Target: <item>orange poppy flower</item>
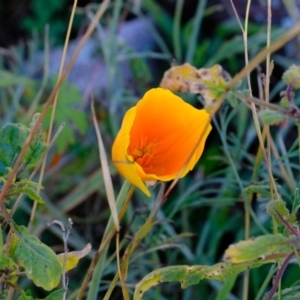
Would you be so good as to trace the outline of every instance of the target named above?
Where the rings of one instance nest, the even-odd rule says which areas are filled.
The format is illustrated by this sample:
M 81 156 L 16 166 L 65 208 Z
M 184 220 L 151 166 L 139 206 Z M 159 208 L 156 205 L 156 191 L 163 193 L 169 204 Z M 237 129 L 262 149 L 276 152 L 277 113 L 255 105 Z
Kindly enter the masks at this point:
M 122 176 L 134 185 L 141 189 L 147 196 L 151 196 L 147 186 L 158 180 L 163 181 L 168 181 L 176 178 L 180 171 L 184 167 L 180 176 L 182 178 L 193 168 L 201 156 L 207 136 L 211 130 L 210 117 L 207 111 L 203 109 L 199 110 L 187 103 L 167 89 L 159 88 L 155 88 L 148 91 L 140 101 L 133 107 L 127 111 L 124 117 L 121 128 L 114 142 L 112 149 L 112 158 L 115 166 Z M 194 152 L 187 164 L 186 163 L 197 143 L 197 147 Z

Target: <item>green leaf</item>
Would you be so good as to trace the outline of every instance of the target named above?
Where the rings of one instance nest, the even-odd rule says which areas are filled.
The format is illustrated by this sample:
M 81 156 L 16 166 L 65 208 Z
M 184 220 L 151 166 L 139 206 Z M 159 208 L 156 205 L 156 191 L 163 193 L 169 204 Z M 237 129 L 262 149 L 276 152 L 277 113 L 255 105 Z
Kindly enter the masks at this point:
M 11 193 L 12 194 L 19 194 L 23 193 L 27 195 L 30 199 L 37 202 L 41 204 L 44 204 L 44 201 L 37 191 L 37 190 L 32 187 L 28 186 L 24 186 L 13 189 L 10 189 L 8 195 L 9 197 Z
M 254 239 L 240 242 L 234 245 L 231 245 L 226 251 L 224 256 L 227 261 L 211 266 L 198 265 L 194 266 L 174 266 L 158 269 L 145 276 L 136 286 L 136 289 L 134 295 L 134 300 L 138 300 L 142 299 L 143 294 L 152 287 L 162 282 L 169 282 L 180 281 L 182 289 L 192 285 L 196 284 L 203 279 L 211 279 L 223 281 L 229 278 L 233 281 L 229 283 L 224 292 L 225 293 L 229 292 L 231 284 L 233 284 L 236 275 L 246 270 L 246 269 L 255 268 L 267 263 L 274 263 L 275 260 L 285 256 L 292 248 L 292 244 L 298 243 L 294 237 L 286 237 L 280 234 L 272 235 L 268 235 L 260 236 Z
M 82 250 L 69 252 L 66 254 L 65 271 L 66 272 L 67 272 L 72 269 L 74 269 L 77 265 L 80 259 L 87 255 L 91 250 L 91 244 L 87 244 Z M 64 262 L 65 258 L 65 254 L 63 253 L 58 255 L 57 256 L 59 261 L 62 267 L 63 267 Z
M 17 299 L 18 300 L 34 300 L 33 298 L 30 290 L 27 290 L 25 291 L 21 289 L 18 290 L 18 291 L 20 294 Z
M 7 71 L 1 70 L 0 71 L 0 88 L 4 88 L 9 87 L 15 85 L 21 85 L 26 86 L 31 85 L 35 82 L 32 80 L 31 80 L 24 76 L 19 76 Z
M 0 256 L 0 273 L 4 272 L 5 271 L 6 273 L 10 273 L 16 270 L 17 270 L 17 266 L 15 262 L 9 257 L 6 256 L 2 254 Z
M 63 296 L 65 292 L 65 289 L 61 289 L 57 290 L 53 292 L 45 298 L 43 299 L 39 299 L 42 300 L 59 300 L 63 299 Z
M 281 234 L 270 234 L 257 237 L 258 238 L 238 242 L 237 244 L 230 245 L 228 249 L 225 251 L 224 260 L 229 261 L 233 263 L 242 263 L 255 260 L 263 259 L 267 256 L 275 253 L 288 252 L 292 250 L 291 244 L 295 239 L 292 237 L 287 237 Z
M 152 287 L 160 283 L 165 282 L 173 282 L 178 281 L 181 283 L 181 287 L 185 288 L 191 285 L 197 284 L 200 280 L 205 279 L 211 279 L 223 281 L 229 277 L 240 273 L 250 268 L 255 268 L 260 266 L 271 261 L 254 261 L 238 264 L 234 264 L 230 262 L 224 262 L 211 266 L 204 266 L 200 265 L 190 266 L 174 266 L 162 268 L 156 270 L 145 276 L 136 286 L 134 294 L 134 300 L 141 300 L 144 293 Z
M 36 166 L 43 155 L 47 149 L 46 136 L 47 135 L 43 132 L 38 132 L 34 137 L 27 151 L 24 156 L 23 161 L 26 165 L 26 169 L 32 168 Z
M 23 295 L 18 295 L 20 296 L 16 299 L 19 300 L 34 300 L 34 299 L 31 295 L 21 294 Z
M 292 214 L 292 216 L 289 211 L 286 207 L 286 203 L 284 201 L 280 200 L 274 200 L 276 201 L 271 201 L 267 206 L 267 211 L 268 213 L 273 219 L 277 225 L 278 226 L 285 226 L 285 225 L 282 221 L 278 215 L 278 212 L 282 217 L 283 219 L 292 224 L 296 222 L 296 216 Z
M 72 128 L 74 123 L 75 124 L 80 133 L 83 134 L 87 131 L 88 125 L 86 114 L 75 106 L 83 103 L 83 100 L 77 87 L 68 82 L 64 82 L 59 92 L 58 96 L 58 100 L 57 107 L 55 115 L 55 121 L 58 126 L 62 124 L 62 123 L 66 123 L 66 125 L 56 140 L 56 144 L 58 148 L 58 152 L 61 153 L 65 151 L 68 146 L 75 143 L 75 136 Z M 46 116 L 44 120 L 45 128 L 49 127 L 51 116 L 52 111 L 50 110 Z M 56 81 L 56 79 L 53 79 L 53 86 Z
M 1 166 L 0 170 L 2 170 L 0 176 L 6 174 L 7 172 L 6 168 L 12 166 L 14 160 L 17 156 L 25 142 L 27 138 L 29 130 L 21 124 L 17 124 L 7 123 L 0 131 L 0 162 Z
M 4 127 L 0 129 L 0 176 L 7 175 L 7 168 L 12 167 L 14 161 L 23 147 L 30 132 L 30 128 L 18 123 L 7 123 Z M 38 162 L 46 150 L 47 147 L 45 134 L 42 132 L 38 132 L 34 137 L 31 143 L 27 152 L 26 152 L 22 162 L 25 167 L 28 168 L 34 167 Z
M 231 275 L 227 277 L 222 287 L 219 291 L 217 296 L 215 300 L 226 300 L 228 299 L 228 295 L 232 289 L 235 283 L 236 283 L 237 275 L 238 274 L 233 274 L 235 275 Z
M 59 285 L 62 269 L 56 255 L 53 250 L 44 244 L 35 236 L 28 233 L 26 227 L 22 226 L 15 226 L 19 233 L 13 235 L 13 240 L 10 249 L 10 254 L 13 260 L 24 269 L 28 278 L 32 280 L 37 286 L 41 287 L 46 290 L 51 290 Z
M 229 103 L 233 108 L 237 106 L 238 104 L 238 99 L 235 95 L 235 93 L 231 91 L 229 91 L 227 95 L 227 99 Z
M 274 111 L 266 109 L 264 109 L 260 111 L 259 110 L 258 115 L 265 124 L 270 125 L 277 125 L 284 121 L 285 119 L 285 115 L 282 113 L 278 111 Z
M 299 188 L 296 188 L 295 191 L 294 199 L 293 201 L 292 214 L 295 215 L 296 215 L 300 207 L 300 197 Z
M 282 78 L 284 82 L 288 85 L 290 85 L 294 88 L 299 89 L 300 87 L 300 66 L 293 65 L 284 73 Z

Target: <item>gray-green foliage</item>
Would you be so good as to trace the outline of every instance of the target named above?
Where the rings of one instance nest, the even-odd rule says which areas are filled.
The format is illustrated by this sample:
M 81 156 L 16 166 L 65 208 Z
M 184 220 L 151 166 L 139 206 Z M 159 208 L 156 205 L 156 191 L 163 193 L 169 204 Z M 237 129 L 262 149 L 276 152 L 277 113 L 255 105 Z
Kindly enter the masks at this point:
M 25 226 L 16 226 L 17 233 L 13 234 L 9 252 L 10 252 L 10 256 L 20 267 L 24 268 L 27 277 L 33 281 L 37 285 L 48 291 L 58 286 L 62 272 L 62 268 L 56 255 L 53 250 L 44 244 L 35 236 L 29 234 Z
M 270 234 L 258 237 L 257 238 L 239 242 L 239 243 L 232 245 L 226 250 L 224 258 L 226 261 L 210 266 L 203 265 L 185 266 L 174 266 L 157 269 L 146 276 L 137 284 L 134 296 L 134 300 L 138 300 L 142 299 L 143 294 L 152 287 L 163 282 L 172 282 L 176 281 L 180 282 L 182 288 L 197 284 L 201 279 L 211 279 L 223 281 L 230 276 L 238 274 L 248 269 L 259 267 L 267 263 L 273 263 L 275 257 L 283 257 L 292 249 L 290 244 L 295 243 L 295 239 L 293 237 L 289 238 L 279 234 L 277 235 Z
M 0 177 L 8 174 L 10 168 L 12 168 L 13 164 L 20 152 L 22 148 L 25 144 L 28 137 L 32 129 L 22 124 L 14 123 L 9 123 L 0 129 Z M 47 146 L 45 132 L 40 131 L 34 135 L 33 139 L 22 161 L 22 168 L 30 168 L 35 167 L 46 150 Z

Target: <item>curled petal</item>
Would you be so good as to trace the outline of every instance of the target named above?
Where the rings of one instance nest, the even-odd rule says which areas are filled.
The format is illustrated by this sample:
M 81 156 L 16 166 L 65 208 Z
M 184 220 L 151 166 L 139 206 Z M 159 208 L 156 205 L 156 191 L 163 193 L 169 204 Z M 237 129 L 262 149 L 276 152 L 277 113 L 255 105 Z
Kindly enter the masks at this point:
M 150 193 L 146 186 L 138 174 L 136 170 L 135 164 L 131 156 L 127 154 L 127 149 L 129 145 L 130 138 L 129 134 L 135 117 L 136 112 L 136 108 L 134 107 L 127 111 L 124 117 L 121 128 L 114 142 L 112 149 L 112 156 L 113 162 L 119 173 L 127 180 L 131 183 L 136 186 L 140 189 L 148 196 L 150 196 Z

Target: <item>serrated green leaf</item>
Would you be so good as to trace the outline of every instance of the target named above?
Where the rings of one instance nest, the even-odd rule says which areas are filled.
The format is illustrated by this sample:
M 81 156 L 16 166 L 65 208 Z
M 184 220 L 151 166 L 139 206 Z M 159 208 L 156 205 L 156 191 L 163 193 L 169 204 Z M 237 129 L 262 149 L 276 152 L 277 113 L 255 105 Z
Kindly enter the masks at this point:
M 68 146 L 74 144 L 76 140 L 75 137 L 75 135 L 69 124 L 67 123 L 64 128 L 60 133 L 56 141 L 56 142 L 58 153 L 62 153 L 66 150 Z
M 29 148 L 25 154 L 23 160 L 25 164 L 27 169 L 35 167 L 47 149 L 46 136 L 44 132 L 38 132 L 34 137 L 31 143 L 30 144 Z
M 286 207 L 286 203 L 284 201 L 280 200 L 274 200 L 276 201 L 271 201 L 267 206 L 267 212 L 273 219 L 277 225 L 278 226 L 285 226 L 285 225 L 282 221 L 278 215 L 278 212 L 282 217 L 283 219 L 292 224 L 296 222 L 296 217 L 295 215 L 291 215 L 289 211 Z
M 55 115 L 55 123 L 59 125 L 66 122 L 66 125 L 56 140 L 56 144 L 58 148 L 58 152 L 61 153 L 65 151 L 69 145 L 75 144 L 75 135 L 72 129 L 74 123 L 75 124 L 80 133 L 83 134 L 85 133 L 88 127 L 88 123 L 87 119 L 86 114 L 75 105 L 82 104 L 84 100 L 81 96 L 80 92 L 77 87 L 72 84 L 68 82 L 64 82 L 60 89 L 58 96 L 57 108 Z M 44 122 L 46 128 L 49 127 L 52 112 L 51 109 L 45 117 Z M 57 79 L 53 79 L 53 86 L 55 83 Z
M 77 127 L 80 133 L 83 134 L 85 133 L 88 127 L 88 123 L 86 121 L 86 114 L 82 111 L 73 109 L 75 110 L 72 111 L 72 115 L 70 115 L 70 120 L 77 125 Z
M 18 123 L 15 124 L 11 123 L 7 123 L 0 131 L 0 176 L 6 175 L 8 173 L 6 168 L 10 168 L 25 143 L 28 136 L 30 132 L 30 128 Z M 22 162 L 25 167 L 28 168 L 34 167 L 38 162 L 46 150 L 47 146 L 45 141 L 46 139 L 44 132 L 38 132 L 34 137 L 31 143 L 27 152 L 26 152 Z
M 0 138 L 1 142 L 7 144 L 12 145 L 15 149 L 23 146 L 27 138 L 29 131 L 30 130 L 23 125 L 18 123 L 7 123 L 0 131 Z
M 62 269 L 56 255 L 53 250 L 44 244 L 35 236 L 28 233 L 26 227 L 22 226 L 15 226 L 19 233 L 13 235 L 13 240 L 9 250 L 10 250 L 10 255 L 14 261 L 24 269 L 28 278 L 32 280 L 37 286 L 41 287 L 46 290 L 51 290 L 58 286 L 60 280 Z
M 0 131 L 0 159 L 2 174 L 1 172 L 0 176 L 7 174 L 6 168 L 12 166 L 14 160 L 20 151 L 26 140 L 28 135 L 29 130 L 21 124 L 17 124 L 7 123 Z
M 229 261 L 233 263 L 241 263 L 260 259 L 264 259 L 265 256 L 270 255 L 275 253 L 288 252 L 292 249 L 291 245 L 294 241 L 294 237 L 287 237 L 281 234 L 268 234 L 270 235 L 265 235 L 252 239 L 238 242 L 238 243 L 229 246 L 225 252 L 224 260 Z
M 285 119 L 285 115 L 282 113 L 278 111 L 274 111 L 266 109 L 265 109 L 258 112 L 258 115 L 263 122 L 268 125 L 277 125 L 284 121 Z

